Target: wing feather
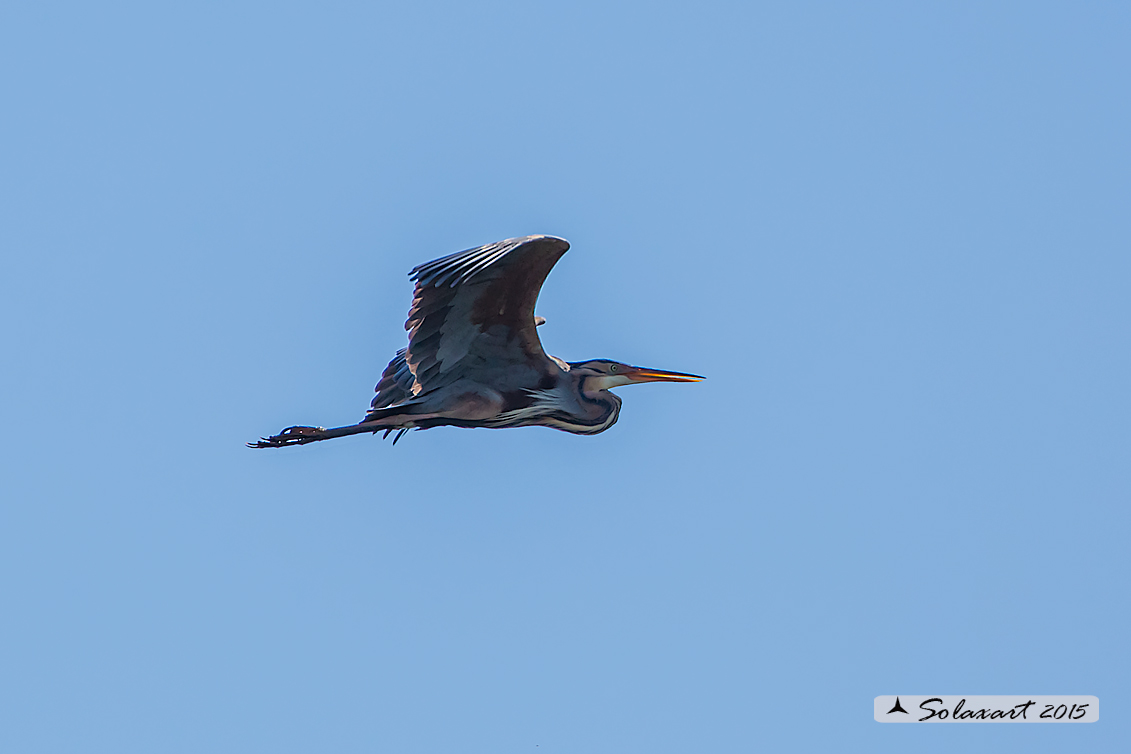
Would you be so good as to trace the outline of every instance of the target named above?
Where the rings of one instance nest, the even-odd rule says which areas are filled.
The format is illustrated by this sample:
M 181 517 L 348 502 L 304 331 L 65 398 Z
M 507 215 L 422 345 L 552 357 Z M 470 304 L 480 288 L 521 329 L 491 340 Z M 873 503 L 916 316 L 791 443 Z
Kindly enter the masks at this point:
M 503 241 L 453 254 L 416 267 L 409 275 L 416 283 L 413 304 L 406 323 L 410 342 L 403 358 L 414 380 L 407 393 L 411 396 L 443 386 L 465 377 L 493 385 L 509 370 L 527 370 L 535 376 L 557 368 L 544 351 L 537 335 L 534 308 L 543 282 L 556 262 L 570 246 L 565 240 L 549 236 L 530 236 Z M 394 376 L 404 374 L 397 367 L 391 384 L 403 388 Z
M 414 383 L 413 375 L 406 361 L 407 348 L 401 348 L 390 362 L 384 371 L 380 380 L 375 389 L 377 393 L 371 404 L 372 409 L 381 408 L 401 403 L 413 396 L 412 390 Z

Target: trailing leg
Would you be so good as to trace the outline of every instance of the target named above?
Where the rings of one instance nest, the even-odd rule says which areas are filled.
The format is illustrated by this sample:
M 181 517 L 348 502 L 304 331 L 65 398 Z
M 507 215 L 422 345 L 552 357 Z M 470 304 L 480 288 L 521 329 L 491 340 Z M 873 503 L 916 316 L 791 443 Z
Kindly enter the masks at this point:
M 299 445 L 361 433 L 375 433 L 383 430 L 390 431 L 411 427 L 414 416 L 411 411 L 419 407 L 412 404 L 399 405 L 370 411 L 362 423 L 327 429 L 322 427 L 302 426 L 291 426 L 272 436 L 262 438 L 254 443 L 246 443 L 249 448 L 272 448 Z

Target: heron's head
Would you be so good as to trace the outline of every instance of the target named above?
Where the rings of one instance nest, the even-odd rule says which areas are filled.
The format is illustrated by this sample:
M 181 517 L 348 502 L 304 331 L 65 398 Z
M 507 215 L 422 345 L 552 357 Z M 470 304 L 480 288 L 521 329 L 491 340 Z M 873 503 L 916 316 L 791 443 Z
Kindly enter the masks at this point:
M 587 361 L 570 363 L 570 374 L 582 377 L 587 390 L 605 390 L 626 385 L 656 381 L 693 382 L 706 379 L 697 375 L 639 367 L 604 359 L 596 359 Z

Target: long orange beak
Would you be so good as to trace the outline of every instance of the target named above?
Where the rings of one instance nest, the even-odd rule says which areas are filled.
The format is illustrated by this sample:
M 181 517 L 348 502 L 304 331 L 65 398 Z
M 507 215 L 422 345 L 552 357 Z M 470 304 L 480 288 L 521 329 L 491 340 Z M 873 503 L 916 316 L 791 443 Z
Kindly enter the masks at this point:
M 630 367 L 620 374 L 635 383 L 655 381 L 688 382 L 704 381 L 704 377 L 692 374 L 683 373 L 638 367 Z

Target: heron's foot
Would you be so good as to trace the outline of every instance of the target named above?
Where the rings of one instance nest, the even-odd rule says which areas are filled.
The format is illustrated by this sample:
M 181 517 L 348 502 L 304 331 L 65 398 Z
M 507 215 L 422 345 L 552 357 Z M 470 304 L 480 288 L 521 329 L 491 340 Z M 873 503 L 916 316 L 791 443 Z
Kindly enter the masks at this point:
M 249 448 L 270 448 L 304 444 L 322 439 L 322 435 L 326 430 L 321 427 L 299 426 L 292 426 L 273 436 L 262 438 L 257 443 L 246 443 Z

